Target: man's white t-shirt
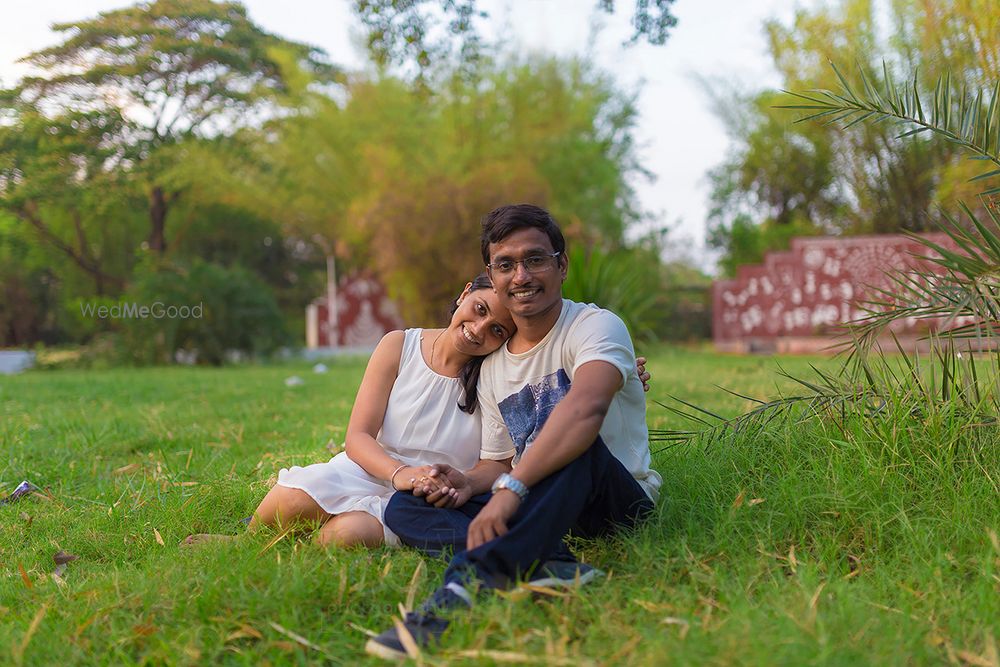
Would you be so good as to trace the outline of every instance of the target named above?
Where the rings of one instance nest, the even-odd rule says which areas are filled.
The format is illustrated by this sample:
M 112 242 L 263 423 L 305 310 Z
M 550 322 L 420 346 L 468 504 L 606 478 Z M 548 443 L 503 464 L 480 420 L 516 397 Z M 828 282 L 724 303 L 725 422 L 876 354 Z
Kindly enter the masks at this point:
M 645 395 L 636 371 L 634 349 L 626 327 L 618 315 L 590 304 L 583 304 L 564 299 L 558 321 L 541 342 L 528 351 L 520 354 L 511 353 L 506 345 L 484 360 L 478 385 L 483 432 L 481 458 L 499 460 L 514 457 L 514 466 L 540 432 L 552 409 L 568 392 L 576 370 L 585 363 L 598 360 L 613 364 L 622 374 L 622 384 L 613 399 L 599 433 L 610 451 L 633 476 L 651 499 L 655 500 L 662 480 L 658 473 L 650 469 L 650 455 L 645 415 Z

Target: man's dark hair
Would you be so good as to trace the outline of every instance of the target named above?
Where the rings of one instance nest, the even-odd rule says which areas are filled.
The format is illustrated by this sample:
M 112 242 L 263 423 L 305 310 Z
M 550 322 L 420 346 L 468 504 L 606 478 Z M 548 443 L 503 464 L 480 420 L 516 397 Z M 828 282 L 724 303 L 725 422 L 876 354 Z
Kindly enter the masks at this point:
M 543 208 L 530 204 L 515 204 L 498 207 L 486 215 L 482 221 L 481 252 L 485 264 L 490 264 L 489 245 L 501 241 L 512 233 L 525 228 L 537 228 L 547 235 L 555 252 L 565 253 L 566 244 L 562 233 L 550 213 Z

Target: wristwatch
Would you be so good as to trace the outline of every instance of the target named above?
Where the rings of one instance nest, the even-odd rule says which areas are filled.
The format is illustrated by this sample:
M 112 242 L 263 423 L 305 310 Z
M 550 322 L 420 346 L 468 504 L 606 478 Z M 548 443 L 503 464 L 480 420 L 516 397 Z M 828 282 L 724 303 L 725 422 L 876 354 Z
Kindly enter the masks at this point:
M 529 489 L 524 483 L 507 473 L 503 473 L 496 479 L 491 488 L 493 494 L 502 489 L 506 489 L 512 491 L 522 500 L 528 495 Z

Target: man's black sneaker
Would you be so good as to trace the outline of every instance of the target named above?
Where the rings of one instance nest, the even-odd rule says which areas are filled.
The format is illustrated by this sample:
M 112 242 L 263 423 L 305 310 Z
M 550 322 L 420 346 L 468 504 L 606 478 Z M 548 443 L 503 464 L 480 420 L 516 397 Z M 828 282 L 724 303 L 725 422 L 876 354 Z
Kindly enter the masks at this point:
M 407 613 L 402 625 L 409 633 L 418 648 L 423 648 L 432 642 L 436 642 L 448 626 L 448 621 L 441 618 L 440 614 L 457 608 L 466 609 L 471 608 L 472 600 L 470 593 L 462 586 L 453 582 L 436 589 L 420 606 L 416 611 Z M 398 627 L 393 627 L 366 642 L 365 650 L 370 654 L 389 659 L 404 658 L 408 655 L 403 640 L 400 636 Z
M 443 612 L 458 608 L 468 608 L 472 606 L 472 596 L 466 588 L 458 583 L 452 582 L 441 586 L 423 601 L 419 607 L 415 610 L 417 614 L 439 615 Z
M 582 586 L 604 575 L 603 571 L 586 564 L 573 561 L 550 560 L 538 567 L 529 577 L 526 582 L 532 586 L 549 587 L 549 588 Z
M 422 648 L 433 642 L 436 643 L 447 627 L 449 622 L 435 615 L 415 613 L 411 612 L 407 614 L 402 625 L 412 638 L 417 647 Z M 384 658 L 393 660 L 406 658 L 408 654 L 403 640 L 397 627 L 393 627 L 368 640 L 365 647 L 367 653 Z

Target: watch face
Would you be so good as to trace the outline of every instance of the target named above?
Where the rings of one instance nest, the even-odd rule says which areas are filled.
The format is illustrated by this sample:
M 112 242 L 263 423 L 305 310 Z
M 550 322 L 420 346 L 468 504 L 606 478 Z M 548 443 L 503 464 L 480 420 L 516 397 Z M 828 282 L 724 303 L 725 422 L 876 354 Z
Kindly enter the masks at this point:
M 501 489 L 506 488 L 507 480 L 508 475 L 506 473 L 500 475 L 494 482 L 490 490 L 495 493 L 497 491 Z

